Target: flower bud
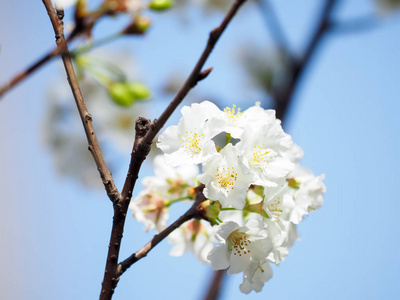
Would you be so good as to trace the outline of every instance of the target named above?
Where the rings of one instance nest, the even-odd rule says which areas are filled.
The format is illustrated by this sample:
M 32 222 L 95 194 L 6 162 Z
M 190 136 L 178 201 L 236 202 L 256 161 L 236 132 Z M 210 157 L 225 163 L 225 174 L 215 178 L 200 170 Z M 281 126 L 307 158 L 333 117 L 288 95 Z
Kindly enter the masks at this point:
M 121 106 L 128 107 L 132 105 L 136 102 L 136 100 L 131 94 L 125 82 L 114 82 L 109 86 L 108 93 L 109 95 L 112 100 L 117 104 Z
M 170 0 L 152 0 L 149 4 L 149 8 L 154 9 L 152 10 L 160 11 L 168 9 L 172 7 L 173 6 L 173 2 Z
M 111 99 L 117 104 L 121 106 L 128 107 L 132 106 L 137 100 L 148 98 L 150 95 L 150 90 L 144 85 L 140 83 L 132 82 L 112 82 L 108 88 L 108 93 Z
M 251 212 L 252 213 L 256 213 L 260 215 L 265 218 L 269 218 L 268 214 L 265 211 L 263 207 L 263 202 L 261 202 L 259 203 L 250 205 L 246 205 L 243 210 L 244 210 L 245 214 L 247 211 L 247 213 Z
M 288 178 L 286 179 L 288 183 L 289 187 L 293 188 L 294 189 L 299 189 L 301 182 L 297 181 L 294 177 L 292 178 Z
M 204 219 L 208 220 L 212 226 L 217 225 L 219 224 L 218 219 L 219 214 L 221 209 L 221 204 L 217 201 L 205 200 L 201 205 L 205 212 L 204 216 Z
M 145 33 L 150 26 L 151 24 L 151 20 L 149 17 L 140 15 L 136 17 L 135 17 L 134 21 L 123 30 L 122 34 L 132 35 L 136 34 L 140 35 Z

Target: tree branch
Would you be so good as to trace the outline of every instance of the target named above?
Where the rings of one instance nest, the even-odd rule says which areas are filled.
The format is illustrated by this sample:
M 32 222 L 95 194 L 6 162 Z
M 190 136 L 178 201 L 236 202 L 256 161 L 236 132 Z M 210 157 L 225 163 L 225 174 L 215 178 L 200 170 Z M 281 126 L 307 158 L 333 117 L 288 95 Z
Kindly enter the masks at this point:
M 220 294 L 220 289 L 222 285 L 223 281 L 224 278 L 226 274 L 226 270 L 216 270 L 218 271 L 214 271 L 214 275 L 211 280 L 209 286 L 207 293 L 204 298 L 204 300 L 215 300 L 219 298 Z
M 315 52 L 323 39 L 323 38 L 330 28 L 331 15 L 335 6 L 340 0 L 326 0 L 320 16 L 317 23 L 316 28 L 302 58 L 298 61 L 294 61 L 291 67 L 291 77 L 285 85 L 273 94 L 275 101 L 276 116 L 283 121 L 289 104 L 293 98 L 294 92 L 298 85 Z
M 100 299 L 111 299 L 114 291 L 118 283 L 120 274 L 118 266 L 118 261 L 121 242 L 123 234 L 126 216 L 132 194 L 133 188 L 138 176 L 139 171 L 142 163 L 145 159 L 150 150 L 151 144 L 143 144 L 142 142 L 145 135 L 148 131 L 150 129 L 151 121 L 145 118 L 139 117 L 136 122 L 135 130 L 136 134 L 134 143 L 131 155 L 131 159 L 127 176 L 119 201 L 114 203 L 114 214 L 110 240 L 105 270 L 100 297 Z
M 58 56 L 60 53 L 61 48 L 57 47 L 45 55 L 40 59 L 34 63 L 29 67 L 25 70 L 21 72 L 16 75 L 8 82 L 2 86 L 0 88 L 0 99 L 7 92 L 16 85 L 26 78 L 31 75 L 37 70 L 48 62 L 53 58 Z M 66 40 L 67 43 L 75 38 L 77 32 L 73 31 Z
M 114 217 L 105 272 L 100 297 L 101 300 L 110 300 L 118 283 L 122 268 L 117 265 L 119 251 L 123 233 L 126 215 L 140 168 L 149 151 L 154 138 L 180 103 L 181 103 L 190 90 L 200 81 L 207 77 L 212 69 L 201 70 L 223 32 L 238 10 L 246 0 L 236 0 L 222 22 L 220 26 L 211 31 L 206 47 L 191 73 L 186 81 L 175 97 L 161 115 L 159 119 L 154 121 L 152 125 L 147 119 L 140 134 L 136 137 L 131 156 L 131 161 L 120 199 L 114 205 Z M 154 241 L 147 245 L 144 250 L 131 258 L 132 261 L 140 259 L 171 232 L 176 228 L 171 226 L 170 231 L 164 236 L 154 237 Z M 177 221 L 176 226 L 180 222 L 185 222 L 191 213 L 188 214 Z M 128 268 L 128 264 L 126 262 L 123 267 Z
M 55 34 L 58 53 L 62 55 L 62 58 L 72 92 L 79 112 L 89 145 L 88 147 L 93 156 L 109 198 L 111 201 L 116 202 L 120 196 L 118 191 L 115 185 L 111 174 L 105 162 L 99 146 L 92 122 L 92 118 L 87 109 L 84 102 L 73 67 L 73 65 L 69 53 L 67 43 L 64 36 L 64 32 L 62 18 L 61 14 L 58 16 L 52 4 L 51 0 L 42 0 L 45 6 L 53 27 Z

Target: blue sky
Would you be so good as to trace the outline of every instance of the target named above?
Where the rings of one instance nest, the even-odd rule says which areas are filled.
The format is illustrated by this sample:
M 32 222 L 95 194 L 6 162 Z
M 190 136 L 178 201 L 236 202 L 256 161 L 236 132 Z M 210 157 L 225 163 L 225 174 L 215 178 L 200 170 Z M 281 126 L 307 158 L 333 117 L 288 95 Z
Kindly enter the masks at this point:
M 302 163 L 316 174 L 325 173 L 327 190 L 324 206 L 299 225 L 300 241 L 292 248 L 286 261 L 278 268 L 274 268 L 274 277 L 266 284 L 261 294 L 241 295 L 238 288 L 242 280 L 240 275 L 229 277 L 223 291 L 224 299 L 386 299 L 395 299 L 400 291 L 398 284 L 400 233 L 396 221 L 399 208 L 397 181 L 400 164 L 400 137 L 398 121 L 400 86 L 397 81 L 400 76 L 400 16 L 395 14 L 381 19 L 381 24 L 375 29 L 353 34 L 328 36 L 318 50 L 297 91 L 285 127 L 305 153 Z M 49 150 L 43 143 L 41 128 L 46 104 L 46 89 L 54 77 L 62 78 L 59 61 L 51 63 L 8 94 L 0 103 L 0 167 L 1 173 L 0 246 L 0 299 L 97 299 L 103 274 L 112 216 L 112 207 L 103 191 L 91 190 L 73 180 L 57 175 Z M 154 15 L 154 27 L 145 38 L 132 41 L 124 39 L 106 48 L 112 50 L 127 46 L 140 58 L 139 63 L 147 83 L 155 90 L 174 68 L 187 75 L 202 50 L 210 29 L 217 25 L 222 15 L 215 13 L 206 17 L 192 11 L 189 16 L 193 20 L 188 26 L 180 20 L 171 21 L 168 14 Z M 211 275 L 210 267 L 199 264 L 190 253 L 177 259 L 168 255 L 171 246 L 165 241 L 122 276 L 114 299 L 200 299 Z M 238 45 L 255 43 L 268 48 L 272 42 L 255 7 L 249 3 L 229 27 L 206 65 L 215 67 L 212 74 L 195 89 L 195 96 L 214 97 L 227 105 L 249 106 L 261 98 L 261 94 L 245 84 L 245 75 L 237 63 Z M 53 47 L 54 35 L 41 1 L 27 1 L 22 5 L 10 1 L 0 12 L 0 83 L 4 81 Z M 322 1 L 314 0 L 300 1 L 274 1 L 294 53 L 300 53 Z M 128 217 L 120 257 L 126 257 L 146 243 L 153 235 L 142 232 L 142 225 Z M 343 20 L 372 13 L 375 7 L 371 1 L 358 0 L 341 4 L 337 12 L 337 18 Z M 112 32 L 116 22 L 109 21 L 94 33 Z M 153 118 L 161 111 L 168 99 L 159 99 Z M 116 174 L 117 185 L 122 186 L 124 170 Z M 177 206 L 171 214 L 176 217 L 186 208 Z M 121 165 L 128 163 L 128 155 L 121 158 Z M 152 170 L 143 170 L 148 175 Z

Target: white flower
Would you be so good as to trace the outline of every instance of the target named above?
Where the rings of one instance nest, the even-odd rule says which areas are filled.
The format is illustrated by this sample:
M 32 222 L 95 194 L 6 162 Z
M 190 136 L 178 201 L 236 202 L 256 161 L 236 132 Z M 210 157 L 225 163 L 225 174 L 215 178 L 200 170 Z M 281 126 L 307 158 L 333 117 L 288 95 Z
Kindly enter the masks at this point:
M 269 217 L 263 221 L 267 224 L 268 233 L 272 241 L 273 247 L 270 254 L 268 256 L 269 261 L 279 265 L 281 261 L 283 261 L 288 254 L 288 248 L 284 245 L 288 241 L 291 224 L 289 220 L 288 213 L 293 204 L 293 199 L 292 194 L 287 184 L 284 184 L 279 187 L 265 189 L 264 208 Z
M 240 108 L 236 108 L 236 104 L 231 107 L 226 107 L 222 116 L 224 123 L 224 131 L 231 134 L 232 137 L 237 138 L 241 138 L 244 132 L 248 133 L 248 130 L 245 130 L 245 126 L 251 123 L 261 121 L 271 123 L 275 123 L 280 124 L 280 120 L 275 119 L 275 110 L 265 110 L 260 107 L 260 103 L 258 101 L 255 106 L 249 108 L 243 112 L 242 112 Z M 254 131 L 254 128 L 251 130 Z
M 192 220 L 187 222 L 174 231 L 169 235 L 169 241 L 173 244 L 175 244 L 171 250 L 170 255 L 175 256 L 180 256 L 188 252 L 192 252 L 199 261 L 203 263 L 209 263 L 207 256 L 214 246 L 212 238 L 213 238 L 212 228 L 207 221 L 201 220 Z
M 323 203 L 323 195 L 326 191 L 326 187 L 322 181 L 325 176 L 323 175 L 315 177 L 312 172 L 307 169 L 303 167 L 298 166 L 288 177 L 289 185 L 295 186 L 293 197 L 294 200 L 291 209 L 290 216 L 289 220 L 295 224 L 299 224 L 303 217 L 303 216 L 308 214 L 310 210 L 315 210 L 320 207 Z
M 57 10 L 59 10 L 67 8 L 76 4 L 77 0 L 54 0 L 54 3 Z
M 155 177 L 145 177 L 142 182 L 145 188 L 150 189 L 156 190 L 157 188 L 162 186 L 166 190 L 165 197 L 167 199 L 171 199 L 179 197 L 183 197 L 187 195 L 187 187 L 194 185 L 194 180 L 198 174 L 199 170 L 197 165 L 184 165 L 174 168 L 170 166 L 165 163 L 163 155 L 157 155 L 154 159 L 154 167 Z
M 147 226 L 143 230 L 148 231 L 155 228 L 159 232 L 166 228 L 167 222 L 169 216 L 168 212 L 168 208 L 165 204 L 165 200 L 163 197 L 162 193 L 157 191 L 145 190 L 140 192 L 138 196 L 133 199 L 128 207 L 133 211 L 133 216 L 140 222 L 141 222 Z
M 280 125 L 275 122 L 269 123 L 260 121 L 247 124 L 245 128 L 245 133 L 242 137 L 240 142 L 236 145 L 239 150 L 245 157 L 245 163 L 254 176 L 254 184 L 270 187 L 276 187 L 277 183 L 276 180 L 284 178 L 294 167 L 294 164 L 287 158 L 292 148 L 292 141 L 290 136 L 284 133 Z M 257 127 L 257 131 L 253 129 Z
M 205 196 L 211 200 L 219 200 L 223 208 L 231 205 L 237 209 L 242 209 L 245 204 L 245 197 L 247 190 L 253 181 L 251 174 L 246 174 L 238 156 L 236 148 L 229 143 L 227 146 L 218 153 L 216 153 L 203 164 L 203 174 L 198 176 L 198 180 L 203 183 L 206 187 L 203 192 Z
M 228 274 L 233 274 L 242 272 L 248 269 L 253 260 L 258 261 L 265 258 L 272 248 L 272 243 L 268 236 L 264 223 L 255 219 L 249 219 L 243 227 L 234 222 L 225 222 L 219 226 L 216 237 L 222 244 L 218 245 L 209 253 L 208 258 L 210 261 L 212 269 L 215 270 L 225 269 L 229 267 Z
M 252 261 L 249 267 L 243 274 L 243 283 L 239 286 L 242 293 L 248 294 L 253 290 L 257 292 L 261 291 L 264 285 L 264 283 L 271 279 L 273 275 L 272 269 L 269 263 L 264 261 Z
M 188 191 L 188 187 L 194 185 L 193 181 L 198 173 L 198 167 L 194 165 L 185 165 L 177 168 L 173 168 L 165 164 L 163 155 L 159 155 L 154 158 L 155 176 L 143 178 L 142 184 L 146 188 L 139 195 L 132 200 L 129 206 L 132 210 L 135 218 L 146 225 L 145 231 L 155 228 L 159 231 L 165 229 L 168 217 L 168 212 L 169 204 L 178 198 L 181 200 L 185 197 L 189 199 Z
M 232 137 L 236 138 L 240 138 L 242 135 L 244 130 L 243 129 L 244 125 L 246 121 L 246 116 L 239 107 L 236 111 L 236 105 L 233 105 L 231 109 L 228 107 L 224 109 L 225 114 L 224 115 L 224 120 L 226 123 L 225 127 L 226 125 L 225 131 L 231 134 Z
M 135 14 L 139 12 L 145 8 L 146 7 L 145 3 L 141 0 L 126 0 L 125 2 L 126 8 L 127 6 L 127 11 L 132 14 Z
M 218 123 L 219 118 L 217 117 L 213 120 L 212 125 L 210 125 L 213 116 L 218 116 L 221 112 L 215 105 L 208 101 L 205 101 L 199 104 L 195 103 L 190 107 L 184 106 L 181 111 L 183 116 L 177 126 L 169 126 L 160 136 L 157 145 L 165 154 L 165 159 L 166 163 L 175 166 L 185 164 L 196 164 L 204 162 L 208 156 L 216 152 L 214 143 L 211 139 L 216 135 L 222 131 L 222 127 Z

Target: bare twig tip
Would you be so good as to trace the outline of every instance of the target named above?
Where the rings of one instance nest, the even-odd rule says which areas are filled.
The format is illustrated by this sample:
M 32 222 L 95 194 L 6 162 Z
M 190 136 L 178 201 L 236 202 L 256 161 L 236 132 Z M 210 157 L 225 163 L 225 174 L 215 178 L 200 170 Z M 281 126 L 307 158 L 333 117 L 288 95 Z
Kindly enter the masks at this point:
M 213 67 L 209 67 L 211 68 L 206 69 L 199 73 L 197 80 L 198 81 L 200 81 L 204 79 L 210 74 L 213 69 Z

